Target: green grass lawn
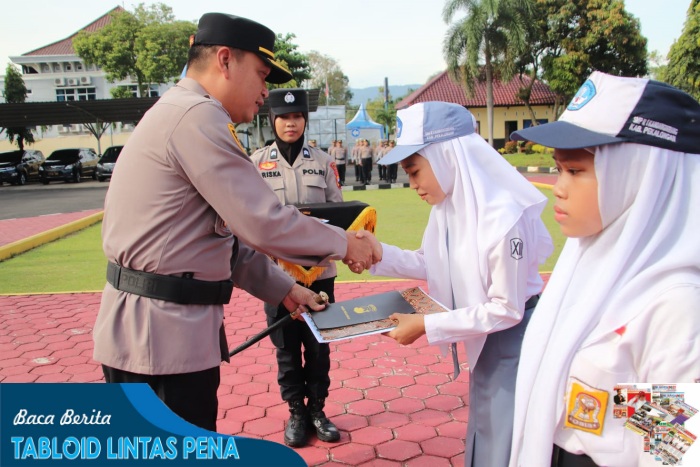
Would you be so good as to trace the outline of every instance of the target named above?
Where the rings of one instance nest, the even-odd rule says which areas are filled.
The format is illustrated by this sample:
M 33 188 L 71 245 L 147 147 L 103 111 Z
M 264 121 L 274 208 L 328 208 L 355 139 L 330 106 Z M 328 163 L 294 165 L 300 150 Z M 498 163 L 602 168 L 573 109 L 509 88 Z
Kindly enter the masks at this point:
M 106 263 L 101 244 L 101 224 L 97 224 L 79 232 L 12 258 L 0 263 L 0 293 L 38 293 L 84 291 L 100 291 L 104 287 Z M 423 202 L 409 189 L 393 189 L 343 192 L 345 200 L 361 200 L 376 208 L 378 219 L 376 233 L 379 239 L 406 249 L 417 249 L 420 245 L 423 231 L 429 215 L 430 206 Z M 542 189 L 543 193 L 549 197 L 549 204 L 542 217 L 555 242 L 555 252 L 539 270 L 551 271 L 565 240 L 553 218 L 552 211 L 553 198 L 550 190 Z M 366 272 L 360 275 L 353 274 L 339 262 L 337 281 L 379 279 Z
M 553 158 L 551 153 L 548 154 L 538 153 L 529 154 L 517 153 L 515 154 L 504 154 L 503 157 L 512 165 L 516 167 L 526 167 L 530 166 L 545 167 L 553 167 L 555 166 Z

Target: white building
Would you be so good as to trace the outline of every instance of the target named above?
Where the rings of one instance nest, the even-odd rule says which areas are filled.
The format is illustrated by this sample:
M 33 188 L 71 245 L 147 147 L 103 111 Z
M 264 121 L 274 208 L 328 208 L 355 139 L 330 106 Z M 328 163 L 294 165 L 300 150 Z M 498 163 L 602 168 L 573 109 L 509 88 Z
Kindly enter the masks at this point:
M 26 102 L 39 102 L 111 99 L 110 89 L 117 87 L 127 87 L 136 95 L 137 83 L 128 80 L 112 83 L 106 79 L 106 73 L 94 65 L 86 65 L 74 51 L 72 41 L 80 31 L 85 30 L 90 32 L 99 30 L 111 21 L 111 13 L 125 10 L 118 6 L 78 31 L 66 38 L 18 56 L 11 56 L 10 60 L 21 68 L 22 76 L 28 91 Z M 88 146 L 94 146 L 94 139 L 82 125 L 55 125 L 45 128 L 36 128 L 34 136 L 37 140 L 62 136 L 85 135 L 88 142 L 92 137 L 92 142 Z M 165 85 L 151 85 L 148 96 L 155 97 L 162 95 L 173 83 Z M 134 126 L 117 124 L 111 129 L 110 136 L 132 130 Z M 0 83 L 0 89 L 4 89 L 4 76 Z

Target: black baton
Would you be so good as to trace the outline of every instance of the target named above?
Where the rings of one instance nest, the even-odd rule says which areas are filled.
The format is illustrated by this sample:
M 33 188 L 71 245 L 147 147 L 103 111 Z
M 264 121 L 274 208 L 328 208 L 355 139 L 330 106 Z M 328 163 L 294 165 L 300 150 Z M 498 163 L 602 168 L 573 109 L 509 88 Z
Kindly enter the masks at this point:
M 263 339 L 274 331 L 278 329 L 286 326 L 291 323 L 294 319 L 291 314 L 287 314 L 282 318 L 278 321 L 266 328 L 262 331 L 229 352 L 229 358 L 244 350 Z

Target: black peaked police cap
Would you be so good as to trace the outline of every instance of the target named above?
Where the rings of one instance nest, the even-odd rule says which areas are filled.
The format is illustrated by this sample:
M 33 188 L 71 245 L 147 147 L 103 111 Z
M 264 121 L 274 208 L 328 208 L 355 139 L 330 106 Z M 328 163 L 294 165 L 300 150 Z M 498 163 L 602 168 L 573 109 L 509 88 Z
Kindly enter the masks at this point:
M 192 45 L 221 45 L 252 52 L 256 54 L 267 64 L 271 67 L 271 71 L 265 80 L 270 83 L 279 84 L 284 83 L 292 79 L 291 73 L 281 64 L 275 60 L 274 52 L 275 34 L 272 30 L 263 25 L 249 19 L 232 15 L 220 13 L 206 13 L 199 19 L 198 28 Z
M 307 115 L 309 111 L 308 98 L 308 92 L 304 89 L 289 89 L 282 88 L 269 91 L 268 103 L 270 112 L 275 115 L 281 115 L 296 112 L 301 112 Z

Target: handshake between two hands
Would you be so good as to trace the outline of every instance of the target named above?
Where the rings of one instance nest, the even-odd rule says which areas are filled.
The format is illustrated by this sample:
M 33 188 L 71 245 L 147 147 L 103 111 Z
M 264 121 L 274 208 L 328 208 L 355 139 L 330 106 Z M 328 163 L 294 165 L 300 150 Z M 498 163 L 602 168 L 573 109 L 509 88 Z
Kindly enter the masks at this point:
M 347 232 L 348 246 L 346 255 L 342 262 L 347 265 L 352 272 L 359 274 L 378 262 L 382 260 L 383 250 L 381 244 L 371 232 L 363 230 Z M 301 314 L 309 310 L 320 311 L 326 308 L 329 298 L 322 292 L 318 294 L 295 283 L 283 302 L 294 319 L 302 319 Z M 424 317 L 420 314 L 404 314 L 394 313 L 389 318 L 396 323 L 396 328 L 384 334 L 392 338 L 402 345 L 407 345 L 413 342 L 425 333 Z
M 381 260 L 382 256 L 382 248 L 380 243 L 372 233 L 364 230 L 358 231 L 350 231 L 346 232 L 348 244 L 346 255 L 343 259 L 343 263 L 347 265 L 351 271 L 359 274 Z M 324 310 L 328 302 L 327 298 L 324 300 L 321 295 L 297 284 L 294 285 L 282 302 L 285 307 L 291 314 L 294 319 L 302 319 L 301 314 L 309 310 L 318 311 Z
M 382 260 L 382 248 L 381 244 L 371 232 L 364 230 L 357 231 L 347 231 L 348 246 L 346 255 L 342 262 L 347 265 L 352 272 L 359 274 L 378 262 Z

